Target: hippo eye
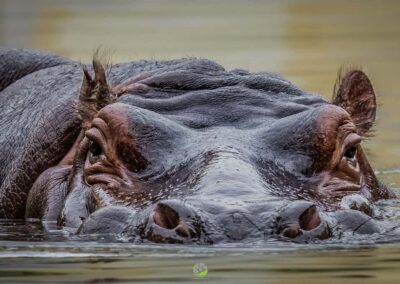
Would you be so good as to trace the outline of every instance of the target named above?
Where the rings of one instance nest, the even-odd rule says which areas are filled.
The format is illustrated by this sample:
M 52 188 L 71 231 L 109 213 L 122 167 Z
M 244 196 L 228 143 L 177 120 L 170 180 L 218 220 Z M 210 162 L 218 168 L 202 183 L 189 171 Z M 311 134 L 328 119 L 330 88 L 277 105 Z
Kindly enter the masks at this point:
M 94 141 L 90 141 L 89 148 L 89 154 L 90 152 L 89 158 L 91 163 L 95 163 L 98 159 L 98 158 L 103 152 L 101 147 L 98 143 Z
M 344 155 L 346 158 L 346 159 L 350 160 L 354 160 L 356 156 L 357 151 L 357 147 L 355 146 L 353 146 L 346 150 L 346 151 Z

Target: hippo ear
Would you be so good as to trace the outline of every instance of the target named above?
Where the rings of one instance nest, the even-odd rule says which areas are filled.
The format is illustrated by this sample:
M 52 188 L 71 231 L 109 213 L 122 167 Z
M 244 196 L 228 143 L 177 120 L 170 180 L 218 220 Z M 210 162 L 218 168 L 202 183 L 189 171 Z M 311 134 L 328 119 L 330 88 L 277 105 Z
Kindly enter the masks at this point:
M 376 97 L 371 82 L 365 73 L 359 70 L 351 70 L 343 76 L 339 76 L 335 89 L 335 96 L 332 103 L 345 109 L 351 116 L 357 128 L 357 132 L 361 135 L 365 134 L 372 126 L 375 120 L 376 112 Z
M 108 104 L 114 99 L 114 95 L 111 86 L 107 82 L 105 67 L 95 58 L 92 63 L 95 75 L 94 79 L 90 76 L 89 72 L 85 66 L 83 66 L 83 74 L 84 74 L 81 88 L 80 93 L 80 100 L 96 102 L 99 108 L 103 107 Z
M 105 68 L 101 62 L 95 57 L 93 60 L 94 80 L 88 70 L 86 66 L 83 66 L 83 77 L 78 104 L 78 110 L 80 115 L 81 115 L 83 127 L 88 126 L 98 111 L 107 105 L 114 102 L 116 98 L 116 96 L 113 91 L 113 89 L 107 82 L 107 78 Z

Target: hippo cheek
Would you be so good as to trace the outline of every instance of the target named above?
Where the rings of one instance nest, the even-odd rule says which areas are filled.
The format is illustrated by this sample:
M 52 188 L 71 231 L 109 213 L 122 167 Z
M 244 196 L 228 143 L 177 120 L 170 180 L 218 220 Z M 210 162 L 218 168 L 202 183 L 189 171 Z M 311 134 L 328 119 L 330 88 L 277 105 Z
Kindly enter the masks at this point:
M 134 219 L 135 211 L 124 207 L 118 206 L 108 206 L 97 210 L 88 217 L 81 225 L 78 230 L 78 234 L 121 234 L 128 231 L 132 231 L 131 226 L 132 220 Z
M 176 200 L 166 200 L 158 203 L 149 217 L 144 233 L 145 237 L 151 241 L 161 243 L 189 243 L 200 242 L 202 237 L 202 228 L 200 218 L 192 208 Z
M 306 242 L 318 239 L 325 239 L 331 237 L 331 231 L 327 223 L 319 212 L 317 208 L 313 203 L 305 201 L 294 201 L 280 210 L 277 222 L 278 224 L 278 229 L 282 237 L 299 242 Z
M 332 215 L 336 221 L 335 230 L 340 233 L 345 232 L 351 232 L 359 234 L 369 234 L 380 233 L 381 231 L 379 227 L 376 223 L 374 219 L 362 212 L 355 210 L 340 210 L 332 214 Z

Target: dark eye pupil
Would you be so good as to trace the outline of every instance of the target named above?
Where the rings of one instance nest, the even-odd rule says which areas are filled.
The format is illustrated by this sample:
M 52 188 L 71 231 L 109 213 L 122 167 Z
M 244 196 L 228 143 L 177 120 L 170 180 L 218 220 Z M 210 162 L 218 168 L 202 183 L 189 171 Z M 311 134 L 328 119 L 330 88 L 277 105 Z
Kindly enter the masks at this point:
M 96 142 L 92 141 L 90 143 L 89 150 L 93 156 L 98 156 L 102 154 L 102 150 L 101 148 Z
M 349 159 L 354 159 L 355 155 L 356 155 L 356 151 L 357 151 L 355 146 L 354 146 L 350 148 L 345 152 L 345 157 Z

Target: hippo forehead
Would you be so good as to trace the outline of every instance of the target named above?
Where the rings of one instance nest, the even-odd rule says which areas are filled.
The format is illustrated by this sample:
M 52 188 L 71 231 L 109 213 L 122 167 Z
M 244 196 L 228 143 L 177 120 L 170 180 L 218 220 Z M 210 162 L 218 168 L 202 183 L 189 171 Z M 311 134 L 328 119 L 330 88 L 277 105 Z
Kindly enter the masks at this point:
M 203 129 L 224 126 L 240 129 L 249 129 L 270 124 L 281 118 L 289 116 L 327 103 L 322 97 L 304 92 L 291 83 L 272 73 L 250 73 L 241 70 L 225 71 L 220 65 L 208 60 L 187 59 L 168 62 L 162 67 L 153 66 L 153 70 L 143 70 L 145 78 L 140 82 L 150 87 L 148 91 L 144 93 L 137 92 L 119 97 L 118 102 L 127 104 L 158 113 L 186 127 L 194 129 Z

